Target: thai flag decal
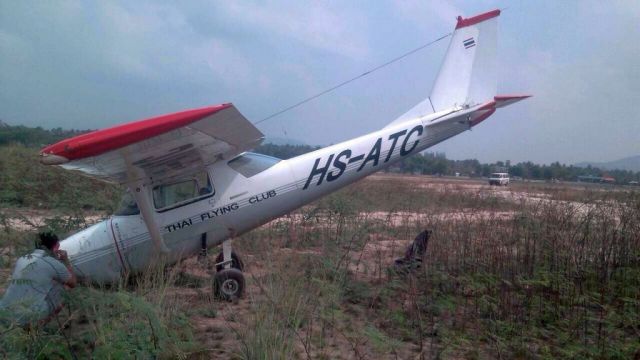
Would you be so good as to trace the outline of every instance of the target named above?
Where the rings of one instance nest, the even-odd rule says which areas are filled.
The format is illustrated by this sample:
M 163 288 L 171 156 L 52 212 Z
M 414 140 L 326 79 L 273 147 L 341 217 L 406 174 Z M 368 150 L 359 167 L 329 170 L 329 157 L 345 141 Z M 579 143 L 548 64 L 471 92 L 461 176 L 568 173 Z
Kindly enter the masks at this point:
M 465 49 L 468 49 L 475 46 L 476 45 L 475 41 L 473 37 L 472 37 L 463 41 L 463 46 L 464 44 Z

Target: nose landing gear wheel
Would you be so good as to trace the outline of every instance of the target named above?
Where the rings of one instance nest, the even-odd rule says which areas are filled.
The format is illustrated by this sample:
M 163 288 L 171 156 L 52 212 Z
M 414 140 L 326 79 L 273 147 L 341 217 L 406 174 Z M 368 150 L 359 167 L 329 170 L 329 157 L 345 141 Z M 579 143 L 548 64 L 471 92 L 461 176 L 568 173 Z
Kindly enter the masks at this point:
M 223 269 L 215 274 L 214 279 L 214 293 L 216 297 L 227 301 L 231 301 L 235 299 L 240 298 L 244 290 L 245 284 L 244 276 L 240 270 L 233 268 Z

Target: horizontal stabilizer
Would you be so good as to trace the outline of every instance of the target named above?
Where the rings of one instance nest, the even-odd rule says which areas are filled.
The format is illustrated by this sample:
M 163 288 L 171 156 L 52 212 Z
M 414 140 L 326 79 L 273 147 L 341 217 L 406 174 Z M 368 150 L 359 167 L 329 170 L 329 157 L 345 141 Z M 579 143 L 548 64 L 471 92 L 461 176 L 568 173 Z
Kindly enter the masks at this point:
M 495 113 L 496 109 L 507 106 L 524 99 L 531 97 L 531 95 L 499 95 L 494 97 L 494 100 L 484 103 L 484 104 L 453 112 L 435 118 L 426 125 L 428 127 L 440 127 L 446 123 L 457 122 L 465 122 L 470 128 L 477 125 Z

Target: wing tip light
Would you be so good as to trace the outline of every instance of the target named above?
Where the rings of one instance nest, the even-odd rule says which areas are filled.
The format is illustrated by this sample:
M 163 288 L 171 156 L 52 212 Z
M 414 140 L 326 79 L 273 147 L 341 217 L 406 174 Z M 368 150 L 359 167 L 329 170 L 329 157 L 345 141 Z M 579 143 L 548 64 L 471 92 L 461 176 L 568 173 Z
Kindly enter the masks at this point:
M 40 162 L 45 165 L 60 165 L 68 162 L 70 160 L 65 157 L 58 155 L 50 153 L 46 153 L 44 151 L 40 153 Z

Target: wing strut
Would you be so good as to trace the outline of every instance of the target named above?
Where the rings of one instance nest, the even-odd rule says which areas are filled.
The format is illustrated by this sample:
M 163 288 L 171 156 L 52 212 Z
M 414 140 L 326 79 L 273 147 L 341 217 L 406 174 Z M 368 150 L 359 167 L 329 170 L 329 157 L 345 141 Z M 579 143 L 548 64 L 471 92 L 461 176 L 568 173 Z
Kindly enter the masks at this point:
M 168 253 L 169 250 L 165 243 L 156 223 L 150 202 L 144 191 L 144 185 L 140 180 L 130 187 L 130 190 L 136 201 L 140 210 L 144 221 L 149 231 L 152 240 L 159 253 Z

